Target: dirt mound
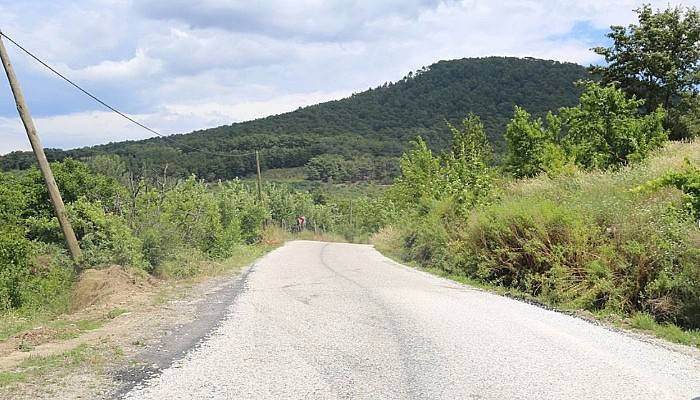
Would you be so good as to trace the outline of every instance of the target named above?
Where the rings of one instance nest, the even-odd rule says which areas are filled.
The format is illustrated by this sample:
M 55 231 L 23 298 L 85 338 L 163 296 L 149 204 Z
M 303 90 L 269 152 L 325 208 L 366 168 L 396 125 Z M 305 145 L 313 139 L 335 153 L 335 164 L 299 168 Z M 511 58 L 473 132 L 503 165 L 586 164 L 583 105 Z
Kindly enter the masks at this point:
M 149 278 L 138 276 L 125 270 L 123 267 L 114 265 L 104 269 L 90 269 L 83 272 L 76 283 L 71 306 L 72 313 L 89 307 L 98 308 L 110 308 L 133 301 L 135 297 L 141 297 L 155 289 L 155 283 Z

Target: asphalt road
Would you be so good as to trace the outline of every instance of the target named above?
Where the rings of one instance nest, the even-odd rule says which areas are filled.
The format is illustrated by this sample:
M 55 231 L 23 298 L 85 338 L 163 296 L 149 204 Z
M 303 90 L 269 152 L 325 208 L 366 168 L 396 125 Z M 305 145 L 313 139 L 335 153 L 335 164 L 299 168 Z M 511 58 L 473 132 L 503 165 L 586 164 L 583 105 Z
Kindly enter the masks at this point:
M 355 398 L 372 399 L 690 399 L 700 398 L 700 359 L 693 352 L 683 353 L 595 325 L 576 318 L 470 288 L 399 265 L 381 256 L 371 246 L 295 241 L 271 253 L 256 263 L 220 325 L 185 357 L 125 394 L 128 399 L 315 399 Z

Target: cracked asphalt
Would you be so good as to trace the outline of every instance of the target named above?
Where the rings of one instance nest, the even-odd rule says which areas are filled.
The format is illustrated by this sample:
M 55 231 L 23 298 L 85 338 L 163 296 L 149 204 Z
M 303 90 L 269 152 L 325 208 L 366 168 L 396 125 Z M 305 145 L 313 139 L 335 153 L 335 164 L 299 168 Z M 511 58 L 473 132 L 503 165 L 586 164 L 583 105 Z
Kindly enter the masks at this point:
M 700 397 L 700 358 L 694 350 L 682 351 L 602 327 L 577 318 L 471 288 L 394 263 L 367 245 L 294 241 L 274 251 L 254 264 L 219 324 L 189 352 L 156 375 L 140 382 L 122 397 L 129 399 L 678 399 L 689 400 Z

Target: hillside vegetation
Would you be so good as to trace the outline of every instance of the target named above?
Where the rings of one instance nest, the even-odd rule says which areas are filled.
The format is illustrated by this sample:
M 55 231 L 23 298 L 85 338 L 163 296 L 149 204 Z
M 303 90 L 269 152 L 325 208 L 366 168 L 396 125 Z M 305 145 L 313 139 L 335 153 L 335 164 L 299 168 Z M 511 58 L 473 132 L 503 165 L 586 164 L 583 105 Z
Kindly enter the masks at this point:
M 587 76 L 584 67 L 575 64 L 533 59 L 491 57 L 442 61 L 409 74 L 398 82 L 384 84 L 341 100 L 327 102 L 280 115 L 173 136 L 168 140 L 157 138 L 145 140 L 115 143 L 67 151 L 48 149 L 47 156 L 54 161 L 66 158 L 84 159 L 100 154 L 117 154 L 135 169 L 146 166 L 162 170 L 167 163 L 169 174 L 183 177 L 194 174 L 207 180 L 228 179 L 252 173 L 254 169 L 254 157 L 220 157 L 195 151 L 191 148 L 235 155 L 261 149 L 263 169 L 304 166 L 312 157 L 324 154 L 350 158 L 374 171 L 379 180 L 395 176 L 396 157 L 400 156 L 407 142 L 420 134 L 436 150 L 449 145 L 450 136 L 445 121 L 457 122 L 470 112 L 480 115 L 491 142 L 499 146 L 503 143 L 502 134 L 516 104 L 541 117 L 549 110 L 574 104 L 580 91 L 572 83 Z M 35 163 L 31 152 L 17 152 L 0 157 L 2 170 L 25 169 Z
M 229 176 L 231 159 L 219 160 L 174 150 L 160 140 L 115 144 L 71 152 L 88 157 L 85 162 L 69 158 L 52 165 L 85 256 L 79 266 L 101 268 L 115 264 L 163 277 L 197 276 L 200 262 L 226 259 L 244 247 L 265 242 L 266 232 L 292 233 L 297 216 L 307 217 L 306 229 L 314 234 L 326 233 L 352 241 L 366 241 L 370 236 L 378 248 L 408 262 L 469 282 L 515 293 L 553 306 L 630 320 L 635 327 L 658 329 L 673 340 L 700 345 L 700 143 L 689 128 L 700 113 L 700 39 L 688 54 L 682 81 L 697 82 L 686 86 L 654 80 L 670 101 L 655 103 L 656 94 L 638 98 L 634 79 L 642 79 L 651 62 L 655 74 L 669 76 L 678 71 L 675 64 L 652 60 L 674 60 L 671 43 L 688 38 L 675 19 L 695 21 L 694 30 L 700 38 L 700 11 L 674 8 L 652 14 L 646 6 L 639 10 L 641 29 L 615 30 L 611 57 L 636 39 L 643 43 L 651 39 L 631 37 L 650 30 L 655 56 L 638 62 L 626 59 L 625 82 L 585 81 L 569 92 L 583 72 L 579 66 L 527 59 L 489 58 L 442 62 L 400 81 L 340 101 L 327 103 L 288 114 L 178 137 L 212 149 L 217 135 L 244 150 L 266 145 L 285 160 L 265 176 L 279 182 L 263 185 L 260 196 L 249 181 L 207 182 L 203 177 Z M 24 314 L 60 306 L 75 278 L 39 172 L 34 168 L 0 174 L 0 312 Z M 350 157 L 361 148 L 383 158 L 401 153 L 395 181 L 390 185 L 334 185 L 330 182 L 350 172 L 383 180 L 391 159 Z M 315 156 L 305 169 L 325 184 L 300 182 L 299 167 Z M 603 77 L 616 72 L 620 64 L 595 68 Z M 194 170 L 202 176 L 171 177 Z M 7 164 L 22 158 L 16 154 L 3 158 Z M 465 112 L 480 105 L 483 115 Z M 669 32 L 659 37 L 657 24 Z M 669 142 L 670 135 L 686 139 Z M 503 143 L 494 139 L 503 132 Z M 117 154 L 98 154 L 113 149 Z
M 306 229 L 319 235 L 326 232 L 341 232 L 350 239 L 369 234 L 379 228 L 384 213 L 376 199 L 365 197 L 354 199 L 331 199 L 321 193 L 300 192 L 278 184 L 264 185 L 262 198 L 258 198 L 255 188 L 238 180 L 209 184 L 192 176 L 178 180 L 166 177 L 150 180 L 129 175 L 123 162 L 115 157 L 99 156 L 89 165 L 71 158 L 51 164 L 70 219 L 83 251 L 80 269 L 119 265 L 166 278 L 184 278 L 197 275 L 201 262 L 223 260 L 236 254 L 243 247 L 261 242 L 266 227 L 278 227 L 289 233 L 294 228 L 296 217 L 304 215 L 308 220 Z M 57 220 L 54 216 L 41 175 L 35 167 L 21 173 L 0 173 L 0 301 L 0 314 L 9 311 L 31 312 L 48 308 L 66 310 L 69 300 L 68 295 L 75 276 L 73 266 L 66 253 Z
M 700 234 L 692 213 L 687 212 L 687 198 L 682 191 L 672 187 L 651 191 L 639 188 L 671 171 L 683 170 L 687 160 L 700 166 L 700 141 L 672 142 L 646 161 L 612 171 L 577 171 L 572 174 L 551 178 L 545 175 L 523 180 L 506 180 L 499 184 L 494 200 L 463 215 L 456 211 L 453 199 L 432 202 L 424 216 L 416 218 L 414 223 L 393 225 L 382 229 L 373 239 L 378 247 L 409 261 L 415 261 L 424 267 L 508 288 L 531 295 L 546 303 L 569 309 L 582 309 L 602 314 L 629 315 L 638 312 L 648 313 L 658 321 L 675 323 L 689 327 L 700 328 Z

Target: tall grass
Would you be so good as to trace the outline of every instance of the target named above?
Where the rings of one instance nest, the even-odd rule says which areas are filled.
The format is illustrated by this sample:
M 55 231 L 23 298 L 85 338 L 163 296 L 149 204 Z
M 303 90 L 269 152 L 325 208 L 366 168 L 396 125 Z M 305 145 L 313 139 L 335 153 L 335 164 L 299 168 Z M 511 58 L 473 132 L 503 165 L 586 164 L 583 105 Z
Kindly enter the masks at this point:
M 634 188 L 671 170 L 681 168 L 685 158 L 700 164 L 700 141 L 681 143 L 671 143 L 648 160 L 615 171 L 577 172 L 552 179 L 546 176 L 503 183 L 498 196 L 490 205 L 478 208 L 463 218 L 452 212 L 450 201 L 435 205 L 427 216 L 400 229 L 403 258 L 419 262 L 423 266 L 460 274 L 480 281 L 515 289 L 536 296 L 541 300 L 561 307 L 627 315 L 642 312 L 663 323 L 673 323 L 689 328 L 700 328 L 700 232 L 691 216 L 680 208 L 681 192 L 671 188 L 652 193 L 635 193 Z

